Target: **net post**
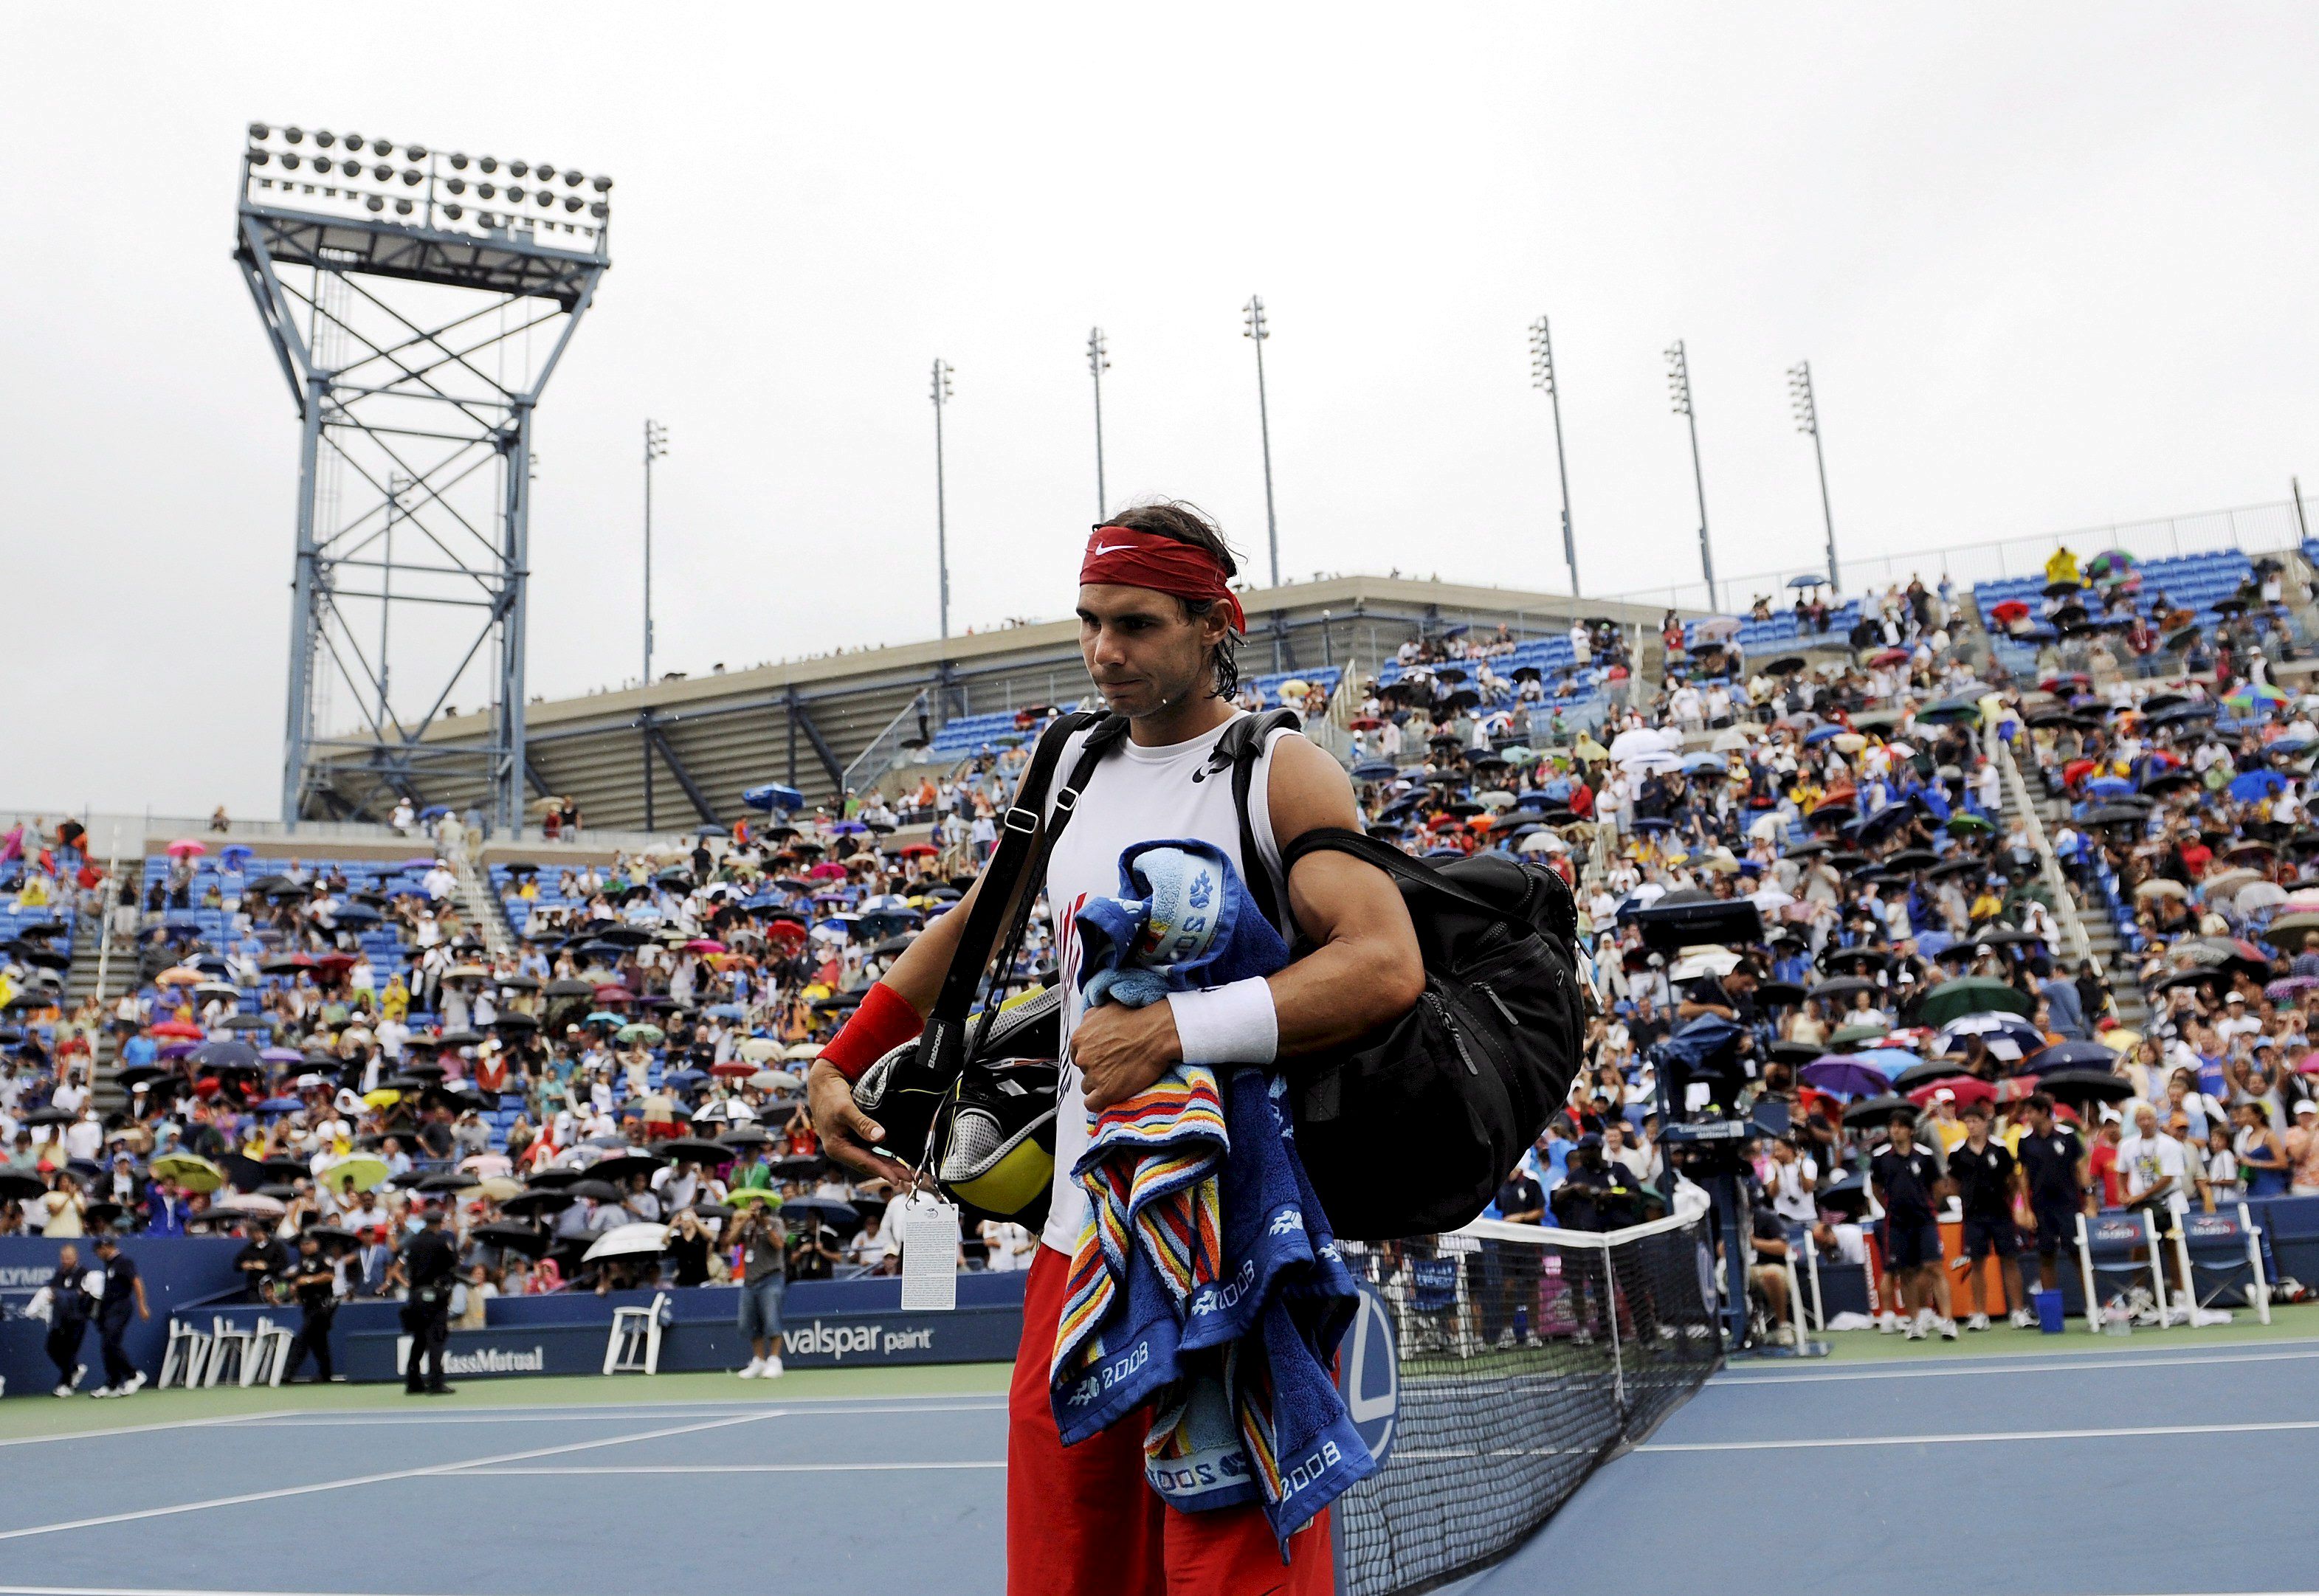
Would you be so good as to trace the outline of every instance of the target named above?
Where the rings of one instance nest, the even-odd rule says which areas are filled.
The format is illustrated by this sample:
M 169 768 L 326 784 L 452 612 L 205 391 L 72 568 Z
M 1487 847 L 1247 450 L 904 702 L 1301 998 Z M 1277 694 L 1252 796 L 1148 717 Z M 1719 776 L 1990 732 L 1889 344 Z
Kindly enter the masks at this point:
M 1613 1397 L 1622 1427 L 1632 1411 L 1626 1387 L 1623 1348 L 1619 1328 L 1619 1286 L 1615 1249 L 1606 1245 L 1602 1250 L 1605 1276 L 1604 1289 L 1605 1309 L 1609 1321 L 1614 1378 Z

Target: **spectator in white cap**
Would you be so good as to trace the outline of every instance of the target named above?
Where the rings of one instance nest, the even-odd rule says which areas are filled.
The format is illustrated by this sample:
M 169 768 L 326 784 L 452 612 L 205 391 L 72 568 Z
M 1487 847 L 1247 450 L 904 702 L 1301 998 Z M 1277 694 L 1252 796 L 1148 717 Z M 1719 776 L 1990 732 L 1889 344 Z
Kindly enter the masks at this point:
M 2319 1099 L 2305 1098 L 2295 1105 L 2293 1126 L 2285 1132 L 2284 1140 L 2290 1163 L 2290 1195 L 2296 1196 L 2319 1195 Z

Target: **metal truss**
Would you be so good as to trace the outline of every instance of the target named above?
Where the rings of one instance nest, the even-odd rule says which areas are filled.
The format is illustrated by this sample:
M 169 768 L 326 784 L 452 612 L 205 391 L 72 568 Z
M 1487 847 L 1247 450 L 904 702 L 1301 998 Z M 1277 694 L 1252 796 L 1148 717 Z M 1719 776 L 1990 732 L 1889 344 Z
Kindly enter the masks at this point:
M 280 176 L 302 133 L 253 127 L 238 214 L 235 255 L 302 419 L 282 803 L 285 823 L 311 813 L 381 816 L 398 800 L 483 788 L 495 829 L 519 828 L 525 808 L 527 591 L 535 409 L 609 265 L 605 204 L 577 224 L 441 203 L 438 185 L 464 192 L 444 167 L 468 163 L 411 147 L 402 173 L 386 141 L 375 176 L 349 159 L 343 185 Z M 425 740 L 429 725 L 455 710 L 454 694 L 489 711 L 482 740 Z M 399 197 L 386 214 L 395 176 L 427 187 L 423 212 Z

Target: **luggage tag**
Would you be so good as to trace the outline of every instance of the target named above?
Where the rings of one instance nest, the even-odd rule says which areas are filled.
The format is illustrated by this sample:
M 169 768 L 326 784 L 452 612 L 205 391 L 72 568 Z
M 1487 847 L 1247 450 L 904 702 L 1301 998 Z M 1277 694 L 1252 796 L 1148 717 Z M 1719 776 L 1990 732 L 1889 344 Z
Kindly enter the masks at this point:
M 905 1312 L 948 1312 L 956 1309 L 961 1227 L 960 1209 L 952 1203 L 912 1197 L 903 1200 L 899 1231 L 902 1249 L 900 1309 Z

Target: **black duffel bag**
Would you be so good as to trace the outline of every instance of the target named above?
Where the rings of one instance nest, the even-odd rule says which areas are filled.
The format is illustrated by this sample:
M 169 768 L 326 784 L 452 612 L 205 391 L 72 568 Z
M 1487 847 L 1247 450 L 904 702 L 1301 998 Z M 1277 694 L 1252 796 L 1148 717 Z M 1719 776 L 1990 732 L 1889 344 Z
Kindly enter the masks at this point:
M 1424 995 L 1410 1012 L 1343 1049 L 1284 1062 L 1296 1093 L 1295 1119 L 1301 1158 L 1337 1234 L 1370 1241 L 1453 1230 L 1479 1215 L 1555 1113 L 1563 1107 L 1581 1059 L 1588 1014 L 1575 970 L 1575 902 L 1562 878 L 1502 852 L 1432 864 L 1355 831 L 1322 827 L 1297 837 L 1284 852 L 1284 873 L 1306 853 L 1329 849 L 1354 855 L 1392 874 L 1412 915 L 1426 972 Z

